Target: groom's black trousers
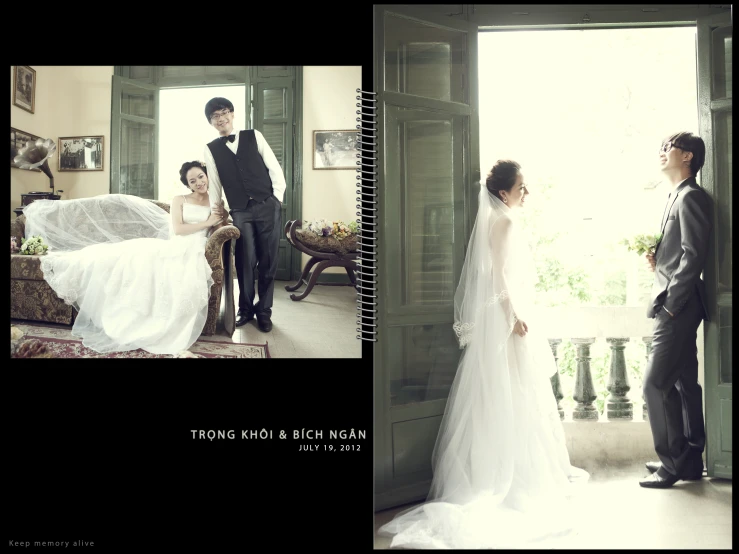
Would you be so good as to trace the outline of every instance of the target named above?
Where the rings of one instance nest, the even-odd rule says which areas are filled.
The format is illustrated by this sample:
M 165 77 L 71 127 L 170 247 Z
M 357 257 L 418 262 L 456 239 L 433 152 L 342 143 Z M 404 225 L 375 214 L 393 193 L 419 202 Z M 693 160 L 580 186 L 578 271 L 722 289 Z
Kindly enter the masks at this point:
M 230 212 L 234 225 L 240 230 L 240 237 L 236 240 L 235 255 L 235 263 L 239 288 L 239 311 L 246 315 L 254 314 L 271 316 L 273 302 L 274 280 L 278 265 L 279 240 L 281 229 L 281 203 L 271 194 L 267 199 L 261 202 L 251 198 L 244 210 L 234 210 Z M 258 272 L 258 302 L 254 306 L 255 290 L 254 283 Z
M 673 318 L 661 307 L 655 318 L 654 335 L 652 347 L 645 374 L 643 388 L 656 452 L 665 470 L 677 476 L 694 474 L 703 468 L 701 455 L 705 445 L 705 434 L 702 404 L 702 388 L 698 383 L 697 330 L 701 322 L 703 311 L 697 292 L 686 303 L 682 311 Z

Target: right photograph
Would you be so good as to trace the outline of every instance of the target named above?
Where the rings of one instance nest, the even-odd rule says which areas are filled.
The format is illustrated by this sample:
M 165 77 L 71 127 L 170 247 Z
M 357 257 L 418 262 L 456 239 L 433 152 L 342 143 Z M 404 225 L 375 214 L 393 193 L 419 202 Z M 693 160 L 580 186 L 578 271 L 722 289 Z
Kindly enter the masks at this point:
M 376 272 L 370 314 L 374 369 L 374 549 L 604 548 L 617 524 L 619 548 L 732 548 L 732 153 L 732 10 L 730 5 L 377 5 L 374 9 L 374 91 L 365 91 L 359 145 L 368 161 L 360 186 L 371 193 Z M 316 158 L 330 166 L 331 149 L 316 142 Z M 696 501 L 711 521 L 697 517 Z

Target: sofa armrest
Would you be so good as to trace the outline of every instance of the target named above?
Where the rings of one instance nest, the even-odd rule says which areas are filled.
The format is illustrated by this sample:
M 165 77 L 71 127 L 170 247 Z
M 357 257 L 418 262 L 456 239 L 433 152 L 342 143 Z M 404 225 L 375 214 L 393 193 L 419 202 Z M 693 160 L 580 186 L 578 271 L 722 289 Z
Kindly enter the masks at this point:
M 208 239 L 206 244 L 205 255 L 210 267 L 214 270 L 221 270 L 224 268 L 222 256 L 223 248 L 223 243 L 240 237 L 240 232 L 237 227 L 231 225 L 227 225 L 216 230 Z
M 21 243 L 21 239 L 25 237 L 25 215 L 20 215 L 11 221 L 11 236 L 16 237 L 16 243 L 20 249 Z

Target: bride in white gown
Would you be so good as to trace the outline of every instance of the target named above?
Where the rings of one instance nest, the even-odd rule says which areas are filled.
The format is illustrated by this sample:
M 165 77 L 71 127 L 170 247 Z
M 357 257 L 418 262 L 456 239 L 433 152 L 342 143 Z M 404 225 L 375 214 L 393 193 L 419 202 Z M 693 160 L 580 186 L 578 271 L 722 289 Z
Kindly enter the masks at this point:
M 577 518 L 572 500 L 575 485 L 587 483 L 589 474 L 571 466 L 550 378 L 558 369 L 546 337 L 542 334 L 533 304 L 536 272 L 517 213 L 524 205 L 528 194 L 518 163 L 498 160 L 480 190 L 478 211 L 455 299 L 455 331 L 463 351 L 432 456 L 433 478 L 427 502 L 402 512 L 379 530 L 380 534 L 393 537 L 391 547 L 430 549 L 512 548 L 545 547 L 572 531 Z
M 113 194 L 67 201 L 39 200 L 25 208 L 27 236 L 40 235 L 49 246 L 49 253 L 42 257 L 41 266 L 45 279 L 58 296 L 78 311 L 71 334 L 82 338 L 83 345 L 100 353 L 141 349 L 156 354 L 176 354 L 189 348 L 198 338 L 206 322 L 209 295 L 213 281 L 210 267 L 204 254 L 209 229 L 221 223 L 221 217 L 210 214 L 207 169 L 199 162 L 186 162 L 180 170 L 180 181 L 192 191 L 187 195 L 178 195 L 171 202 L 170 215 L 150 201 L 131 195 Z

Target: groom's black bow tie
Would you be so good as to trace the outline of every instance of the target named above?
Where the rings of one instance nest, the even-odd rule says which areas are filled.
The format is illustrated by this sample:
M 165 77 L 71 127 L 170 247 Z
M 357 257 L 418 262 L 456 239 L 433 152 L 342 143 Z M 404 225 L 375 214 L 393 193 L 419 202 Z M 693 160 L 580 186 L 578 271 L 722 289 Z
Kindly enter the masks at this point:
M 224 136 L 218 137 L 224 142 L 228 141 L 232 143 L 233 143 L 235 139 L 235 135 L 230 135 L 228 136 Z

